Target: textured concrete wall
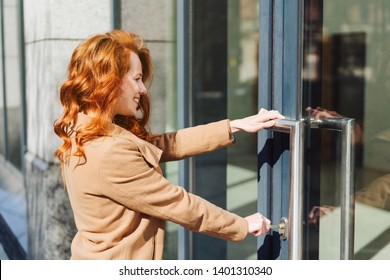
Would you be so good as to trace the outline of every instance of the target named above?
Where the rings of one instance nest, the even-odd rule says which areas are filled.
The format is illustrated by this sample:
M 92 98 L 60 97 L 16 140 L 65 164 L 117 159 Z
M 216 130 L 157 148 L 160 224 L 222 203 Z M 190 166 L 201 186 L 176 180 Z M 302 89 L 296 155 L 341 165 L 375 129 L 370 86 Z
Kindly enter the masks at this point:
M 28 122 L 28 147 L 30 152 L 46 162 L 54 162 L 53 151 L 57 148 L 60 142 L 53 133 L 53 121 L 61 115 L 61 110 L 58 98 L 59 87 L 64 80 L 69 59 L 74 49 L 80 41 L 94 34 L 109 31 L 111 27 L 111 0 L 98 1 L 88 0 L 79 1 L 75 0 L 65 1 L 41 0 L 26 0 L 24 5 L 26 56 L 26 71 Z
M 51 260 L 66 259 L 70 259 L 70 245 L 76 230 L 73 217 L 66 193 L 62 183 L 59 165 L 50 165 L 33 156 L 29 153 L 26 157 L 26 175 L 28 173 L 26 199 L 27 197 L 28 221 L 27 229 L 28 235 L 28 259 Z
M 155 69 L 153 83 L 150 92 L 152 107 L 150 127 L 154 133 L 175 130 L 176 126 L 177 113 L 176 98 L 177 93 L 176 86 L 176 0 L 150 0 L 146 1 L 142 0 L 121 0 L 121 25 L 122 29 L 140 34 L 143 36 L 149 49 L 150 49 Z
M 53 121 L 61 115 L 59 99 L 59 88 L 65 77 L 67 67 L 72 51 L 80 41 L 93 34 L 107 31 L 111 29 L 111 1 L 77 0 L 60 1 L 48 0 L 24 0 L 26 67 L 27 130 L 28 152 L 25 158 L 26 168 L 26 194 L 27 198 L 29 246 L 27 255 L 31 259 L 70 259 L 70 243 L 75 232 L 72 211 L 61 178 L 59 165 L 53 155 L 54 150 L 60 145 L 60 141 L 53 131 Z

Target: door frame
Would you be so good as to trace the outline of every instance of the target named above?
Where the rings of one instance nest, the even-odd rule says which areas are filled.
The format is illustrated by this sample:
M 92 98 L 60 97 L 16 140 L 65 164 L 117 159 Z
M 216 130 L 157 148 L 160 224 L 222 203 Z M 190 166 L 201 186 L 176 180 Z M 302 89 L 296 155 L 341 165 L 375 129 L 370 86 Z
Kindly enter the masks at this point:
M 259 33 L 259 68 L 258 109 L 263 108 L 277 110 L 289 119 L 302 120 L 301 62 L 302 50 L 302 24 L 303 0 L 260 0 Z M 271 131 L 261 131 L 258 135 L 258 211 L 271 219 L 272 223 L 277 224 L 281 217 L 288 217 L 289 205 L 290 156 L 289 147 L 289 139 L 287 135 L 282 134 Z M 288 259 L 288 240 L 282 240 L 277 232 L 272 231 L 265 236 L 258 237 L 257 250 L 259 259 Z

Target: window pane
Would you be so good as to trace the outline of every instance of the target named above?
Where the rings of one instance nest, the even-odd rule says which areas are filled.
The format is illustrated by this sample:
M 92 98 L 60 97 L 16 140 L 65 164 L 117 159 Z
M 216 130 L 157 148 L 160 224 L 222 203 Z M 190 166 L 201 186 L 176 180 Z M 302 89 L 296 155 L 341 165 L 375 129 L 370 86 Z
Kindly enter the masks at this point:
M 389 96 L 390 60 L 389 44 L 390 40 L 390 1 L 347 0 L 343 1 L 333 0 L 322 1 L 305 1 L 304 83 L 304 110 L 308 107 L 314 108 L 321 107 L 322 112 L 334 118 L 346 117 L 355 119 L 355 204 L 355 259 L 389 259 L 390 255 L 389 231 L 390 223 L 390 169 L 389 165 L 390 155 L 390 116 L 388 112 Z M 329 259 L 338 259 L 340 255 L 340 187 L 338 183 L 340 155 L 340 133 L 329 131 L 318 131 L 310 133 L 310 172 L 311 180 L 308 186 L 313 187 L 310 206 L 321 205 L 328 214 L 321 217 L 317 228 L 313 228 L 310 234 L 310 258 Z
M 4 118 L 5 108 L 4 103 L 3 80 L 3 60 L 1 56 L 0 57 L 0 154 L 5 157 L 5 139 L 6 133 L 4 123 Z M 0 53 L 2 53 L 2 47 L 0 43 Z
M 192 77 L 193 125 L 199 125 L 227 118 L 227 47 L 227 1 L 209 0 L 192 1 L 192 24 L 191 47 L 192 63 L 190 67 Z M 227 149 L 221 149 L 211 153 L 194 157 L 193 163 L 193 192 L 214 204 L 226 209 L 227 167 Z M 203 234 L 193 233 L 193 259 L 226 259 L 227 251 L 227 241 Z
M 258 1 L 253 0 L 233 0 L 229 1 L 209 0 L 193 0 L 192 58 L 191 68 L 193 89 L 193 119 L 195 125 L 202 124 L 227 118 L 232 119 L 244 117 L 257 112 L 258 25 L 259 21 L 258 8 Z M 237 143 L 226 149 L 222 149 L 206 155 L 198 156 L 194 159 L 194 191 L 202 197 L 217 205 L 241 216 L 245 216 L 255 213 L 257 208 L 257 136 L 243 133 L 236 135 Z M 248 237 L 244 241 L 237 243 L 226 241 L 201 234 L 193 234 L 193 241 L 194 259 L 256 259 L 256 238 Z
M 21 169 L 21 99 L 19 67 L 19 55 L 18 51 L 19 49 L 18 24 L 17 15 L 18 9 L 16 5 L 16 1 L 10 1 L 10 3 L 4 5 L 3 16 L 4 14 L 4 29 L 5 51 L 5 60 L 6 98 L 7 124 L 8 132 L 7 136 L 8 150 L 8 160 L 19 169 Z
M 257 0 L 237 0 L 228 2 L 228 118 L 233 119 L 240 118 L 257 113 L 258 71 L 258 57 L 259 5 Z M 228 148 L 227 179 L 227 209 L 241 216 L 246 216 L 257 212 L 257 134 L 252 134 L 245 133 L 236 135 L 237 143 Z M 257 259 L 256 250 L 256 237 L 249 236 L 243 241 L 238 243 L 228 242 L 227 259 Z

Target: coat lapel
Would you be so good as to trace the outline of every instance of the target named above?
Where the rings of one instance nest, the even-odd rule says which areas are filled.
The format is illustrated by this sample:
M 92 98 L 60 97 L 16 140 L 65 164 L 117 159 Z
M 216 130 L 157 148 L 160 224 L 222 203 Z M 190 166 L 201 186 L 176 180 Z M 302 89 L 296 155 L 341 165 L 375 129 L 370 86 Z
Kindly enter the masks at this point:
M 139 149 L 145 160 L 149 162 L 153 167 L 158 168 L 162 152 L 160 149 L 153 145 L 141 139 L 140 139 L 134 135 L 131 135 L 135 138 L 137 138 L 137 142 L 141 142 L 142 143 L 137 144 Z
M 112 124 L 111 128 L 111 132 L 108 134 L 112 136 L 121 135 L 127 138 L 129 138 L 132 142 L 138 146 L 138 148 L 145 160 L 155 168 L 160 171 L 159 163 L 162 154 L 162 150 L 150 143 L 139 138 L 130 132 L 115 124 Z M 77 126 L 81 125 L 92 120 L 89 116 L 79 112 L 78 117 Z

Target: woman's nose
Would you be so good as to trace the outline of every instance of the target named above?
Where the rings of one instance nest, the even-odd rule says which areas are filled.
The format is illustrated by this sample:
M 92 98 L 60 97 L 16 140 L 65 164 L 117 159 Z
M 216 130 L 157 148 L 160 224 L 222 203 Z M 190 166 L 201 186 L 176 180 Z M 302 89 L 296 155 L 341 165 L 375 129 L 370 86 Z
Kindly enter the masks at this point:
M 139 93 L 142 95 L 146 95 L 147 94 L 147 90 L 143 82 L 142 85 L 140 87 Z

